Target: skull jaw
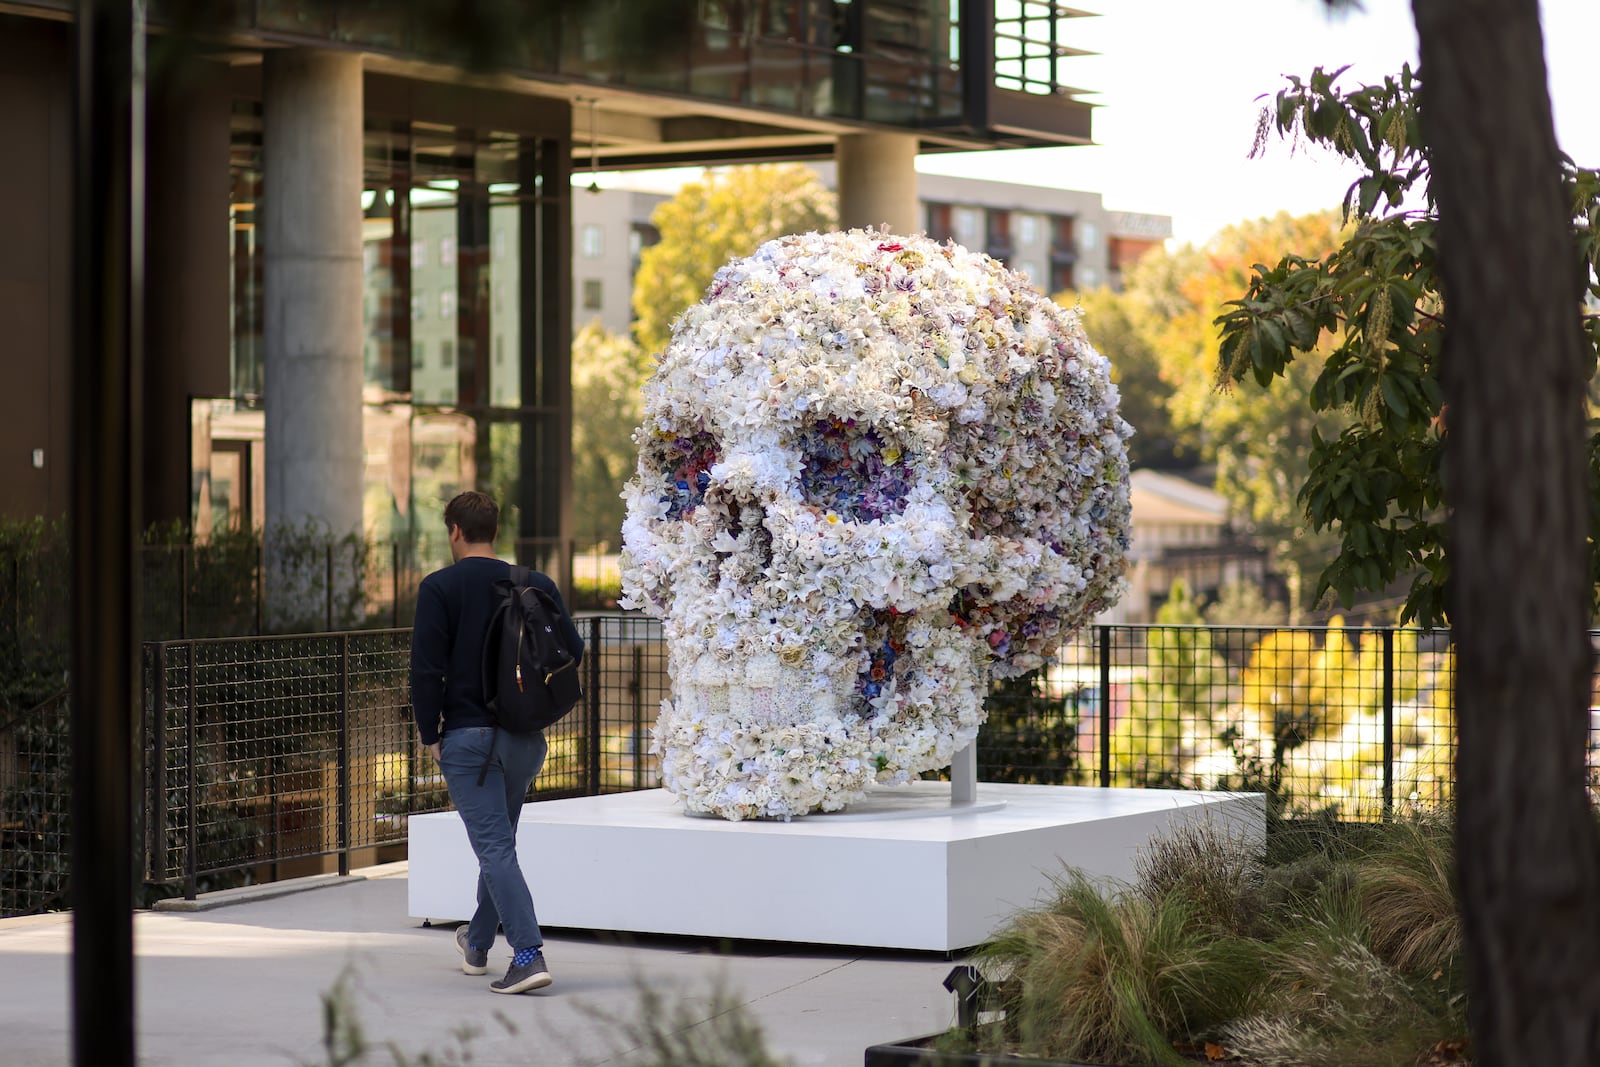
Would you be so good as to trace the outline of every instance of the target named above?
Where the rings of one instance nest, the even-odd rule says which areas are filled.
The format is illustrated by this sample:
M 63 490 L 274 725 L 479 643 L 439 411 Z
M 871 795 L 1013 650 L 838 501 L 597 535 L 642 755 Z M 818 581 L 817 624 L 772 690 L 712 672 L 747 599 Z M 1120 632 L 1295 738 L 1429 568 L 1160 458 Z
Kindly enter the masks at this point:
M 727 819 L 789 819 L 813 812 L 839 810 L 864 796 L 875 780 L 876 764 L 864 729 L 850 729 L 842 717 L 855 675 L 850 661 L 828 674 L 766 662 L 739 667 L 713 663 L 705 656 L 675 688 L 673 700 L 665 701 L 656 727 L 655 748 L 660 757 L 664 784 L 691 813 L 714 814 Z

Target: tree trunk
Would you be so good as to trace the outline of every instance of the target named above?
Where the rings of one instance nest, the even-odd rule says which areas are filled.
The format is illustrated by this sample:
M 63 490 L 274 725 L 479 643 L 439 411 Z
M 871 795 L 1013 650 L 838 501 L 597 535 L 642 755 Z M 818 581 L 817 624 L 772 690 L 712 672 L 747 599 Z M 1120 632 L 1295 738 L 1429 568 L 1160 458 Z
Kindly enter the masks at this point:
M 1421 52 L 1421 114 L 1439 212 L 1440 260 L 1449 331 L 1445 353 L 1448 414 L 1445 485 L 1450 517 L 1451 615 L 1456 645 L 1458 870 L 1469 976 L 1475 1064 L 1485 1067 L 1589 1065 L 1600 1063 L 1600 839 L 1586 793 L 1585 747 L 1590 686 L 1583 344 L 1579 324 L 1580 281 L 1570 219 L 1562 199 L 1536 0 L 1413 0 Z

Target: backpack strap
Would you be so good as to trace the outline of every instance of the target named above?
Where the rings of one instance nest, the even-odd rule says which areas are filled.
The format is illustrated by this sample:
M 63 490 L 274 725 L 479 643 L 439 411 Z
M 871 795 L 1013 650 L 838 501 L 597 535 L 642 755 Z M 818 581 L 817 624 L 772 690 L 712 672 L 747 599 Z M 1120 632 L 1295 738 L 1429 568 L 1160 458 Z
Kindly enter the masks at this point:
M 510 580 L 514 602 L 516 587 L 530 585 L 532 573 L 529 568 L 513 564 L 510 568 Z M 478 775 L 477 784 L 480 788 L 484 785 L 491 762 L 498 737 L 498 719 L 495 720 L 491 735 L 491 743 L 484 762 Z M 485 640 L 498 640 L 497 628 L 495 624 L 499 618 L 498 610 L 492 618 L 490 630 Z M 489 674 L 487 667 L 487 656 L 481 658 L 484 689 L 486 695 L 488 690 Z

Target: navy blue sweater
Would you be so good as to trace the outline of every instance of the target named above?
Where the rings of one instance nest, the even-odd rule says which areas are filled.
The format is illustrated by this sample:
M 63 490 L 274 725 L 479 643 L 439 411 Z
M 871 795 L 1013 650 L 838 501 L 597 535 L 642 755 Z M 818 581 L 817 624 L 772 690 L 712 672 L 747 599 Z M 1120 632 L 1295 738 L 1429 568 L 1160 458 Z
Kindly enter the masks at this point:
M 420 585 L 413 629 L 411 663 L 411 697 L 419 735 L 425 746 L 438 741 L 441 733 L 459 727 L 494 725 L 486 703 L 482 680 L 483 651 L 496 601 L 495 581 L 509 577 L 510 565 L 494 558 L 469 556 L 427 576 Z M 533 572 L 532 583 L 551 594 L 566 616 L 565 608 L 555 583 L 542 573 Z M 566 638 L 581 660 L 583 648 L 581 637 L 571 622 Z

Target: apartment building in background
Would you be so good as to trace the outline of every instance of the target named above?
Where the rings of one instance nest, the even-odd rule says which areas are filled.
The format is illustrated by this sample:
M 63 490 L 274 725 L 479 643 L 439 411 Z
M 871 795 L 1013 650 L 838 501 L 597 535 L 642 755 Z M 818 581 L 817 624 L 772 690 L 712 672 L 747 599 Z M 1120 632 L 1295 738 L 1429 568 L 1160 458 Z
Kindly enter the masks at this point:
M 1162 244 L 1173 233 L 1170 215 L 1106 210 L 1102 194 L 991 180 L 924 174 L 916 175 L 920 230 L 939 240 L 951 239 L 968 248 L 986 253 L 1027 275 L 1039 290 L 1052 294 L 1068 289 L 1121 288 L 1125 270 L 1147 251 Z M 590 193 L 575 188 L 573 203 L 572 320 L 576 327 L 595 321 L 612 333 L 626 333 L 632 322 L 631 293 L 641 251 L 660 237 L 650 220 L 655 207 L 672 196 L 664 185 L 658 189 L 612 188 Z M 828 187 L 837 188 L 836 166 L 830 162 L 811 164 Z

